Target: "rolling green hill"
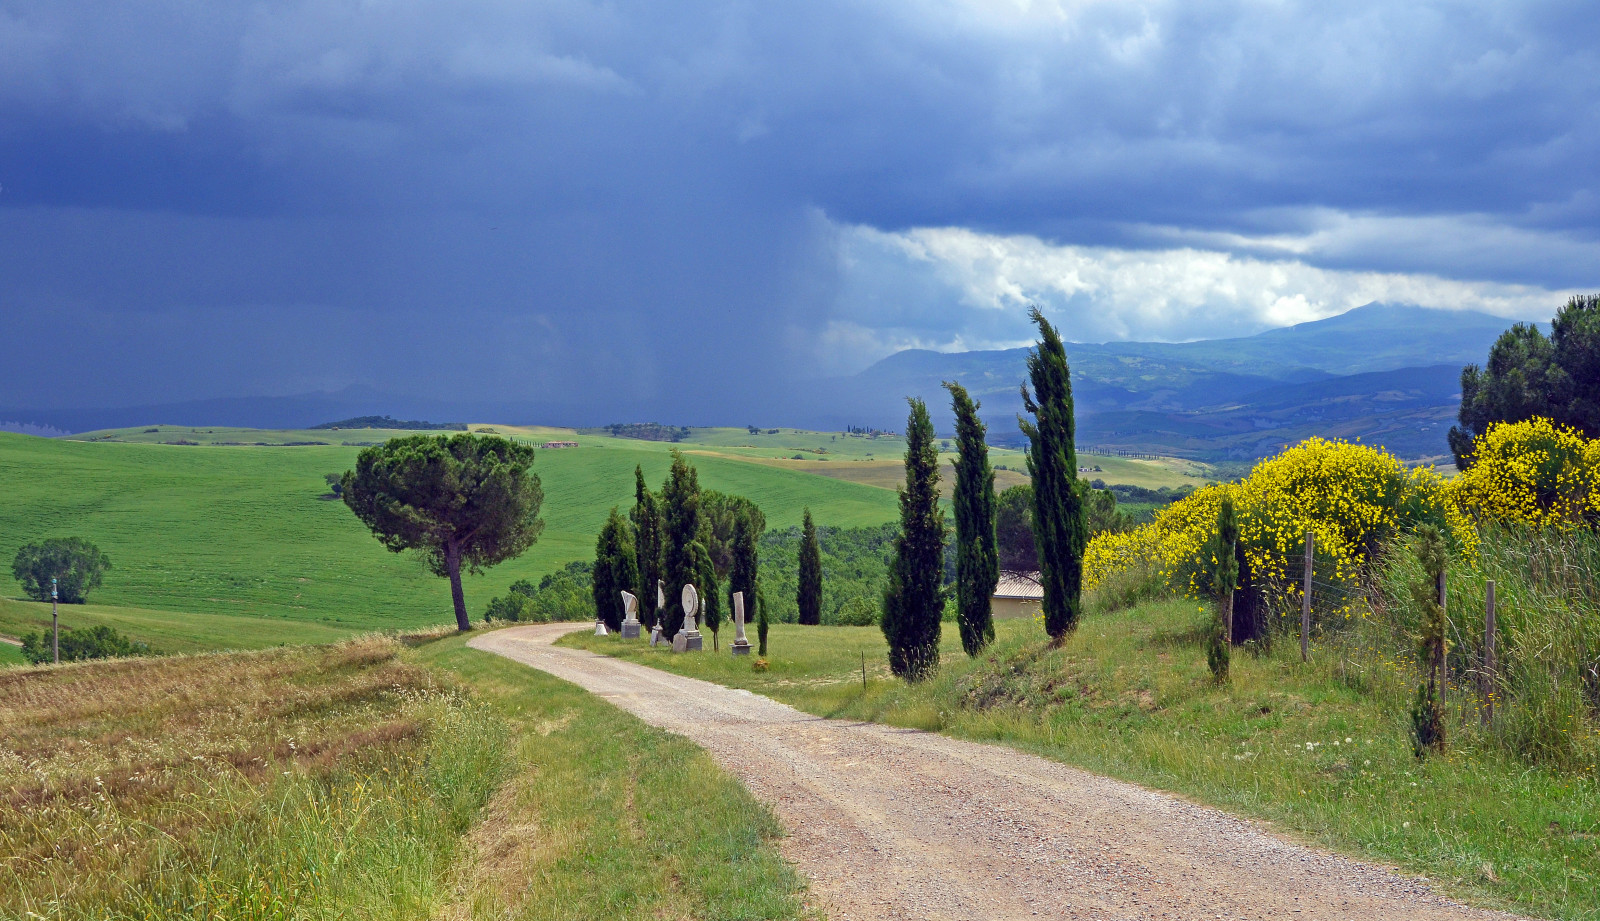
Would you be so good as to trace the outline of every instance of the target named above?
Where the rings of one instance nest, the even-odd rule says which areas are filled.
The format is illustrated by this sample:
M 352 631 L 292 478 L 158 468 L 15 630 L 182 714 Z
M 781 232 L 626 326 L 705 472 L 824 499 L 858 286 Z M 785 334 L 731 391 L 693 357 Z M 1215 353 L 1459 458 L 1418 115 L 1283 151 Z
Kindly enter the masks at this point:
M 30 539 L 74 535 L 93 540 L 109 554 L 115 567 L 91 599 L 98 606 L 242 616 L 281 622 L 284 642 L 299 638 L 294 623 L 308 622 L 349 632 L 449 621 L 448 586 L 413 559 L 385 552 L 340 502 L 321 499 L 324 474 L 350 468 L 360 448 L 340 446 L 261 447 L 118 443 L 114 437 L 161 436 L 140 431 L 101 434 L 98 442 L 64 441 L 0 433 L 0 562 L 9 561 L 18 546 Z M 489 598 L 518 578 L 534 578 L 592 554 L 594 537 L 610 507 L 632 504 L 634 464 L 641 464 L 653 486 L 664 479 L 670 461 L 666 444 L 571 435 L 580 448 L 540 450 L 535 467 L 545 488 L 544 536 L 525 556 L 467 580 L 468 604 L 475 617 Z M 748 496 L 763 508 L 772 527 L 795 526 L 808 505 L 821 523 L 842 526 L 878 524 L 895 516 L 896 497 L 889 491 L 717 456 L 695 456 L 702 486 Z M 271 441 L 262 433 L 213 433 L 218 441 Z M 0 577 L 0 595 L 21 597 L 7 566 Z M 551 430 L 514 430 L 514 434 L 539 438 Z M 263 637 L 239 645 L 261 645 Z

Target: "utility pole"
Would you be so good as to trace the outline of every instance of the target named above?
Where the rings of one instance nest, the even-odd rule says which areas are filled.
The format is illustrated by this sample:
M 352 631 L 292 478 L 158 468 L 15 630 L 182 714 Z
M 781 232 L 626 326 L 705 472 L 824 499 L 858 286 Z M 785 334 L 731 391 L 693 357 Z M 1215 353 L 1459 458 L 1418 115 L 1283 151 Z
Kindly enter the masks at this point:
M 52 577 L 51 582 L 52 616 L 52 638 L 53 664 L 59 664 L 59 631 L 58 608 L 58 590 L 57 585 L 58 581 L 56 577 Z
M 1302 604 L 1300 641 L 1303 662 L 1309 660 L 1309 638 L 1311 615 L 1311 602 L 1313 585 L 1314 533 L 1308 530 L 1305 537 L 1304 582 Z

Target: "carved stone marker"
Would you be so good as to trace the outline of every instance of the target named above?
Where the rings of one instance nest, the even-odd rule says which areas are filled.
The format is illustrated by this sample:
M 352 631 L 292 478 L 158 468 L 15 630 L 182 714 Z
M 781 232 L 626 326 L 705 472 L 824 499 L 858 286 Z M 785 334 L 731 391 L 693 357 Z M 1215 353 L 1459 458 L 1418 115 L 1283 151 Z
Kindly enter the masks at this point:
M 734 616 L 736 631 L 736 637 L 729 649 L 734 656 L 749 655 L 751 647 L 745 633 L 745 613 L 743 592 L 734 592 L 733 597 Z
M 674 637 L 673 648 L 675 652 L 698 651 L 703 650 L 703 637 L 699 630 L 696 615 L 699 608 L 699 599 L 698 592 L 692 584 L 685 584 L 682 595 L 682 606 L 684 613 L 683 624 L 678 634 Z
M 657 600 L 650 643 L 652 647 L 665 640 L 662 619 L 666 606 L 664 591 L 664 581 L 657 579 Z
M 597 614 L 597 619 L 595 625 L 594 636 L 606 636 L 610 634 L 603 619 Z
M 621 624 L 621 635 L 624 639 L 639 638 L 641 625 L 637 617 L 638 607 L 638 598 L 629 592 L 621 591 L 622 599 L 625 612 L 625 617 Z

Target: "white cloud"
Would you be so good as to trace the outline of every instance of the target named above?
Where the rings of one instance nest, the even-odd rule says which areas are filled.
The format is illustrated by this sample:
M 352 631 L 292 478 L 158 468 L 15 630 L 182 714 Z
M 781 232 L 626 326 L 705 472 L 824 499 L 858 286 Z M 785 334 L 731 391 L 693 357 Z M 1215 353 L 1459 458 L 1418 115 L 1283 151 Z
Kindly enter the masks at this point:
M 827 344 L 841 365 L 865 361 L 910 345 L 948 350 L 1014 347 L 1032 341 L 1024 306 L 1035 302 L 1060 323 L 1067 338 L 1080 341 L 1216 338 L 1325 318 L 1371 302 L 1404 303 L 1436 308 L 1476 310 L 1514 319 L 1547 319 L 1572 292 L 1531 285 L 1450 278 L 1434 274 L 1322 268 L 1299 258 L 1265 258 L 1196 247 L 1143 249 L 1053 244 L 1029 235 L 999 236 L 953 227 L 887 232 L 862 225 L 838 229 L 842 288 Z M 1257 241 L 1261 248 L 1310 254 L 1321 245 L 1315 235 L 1308 240 Z

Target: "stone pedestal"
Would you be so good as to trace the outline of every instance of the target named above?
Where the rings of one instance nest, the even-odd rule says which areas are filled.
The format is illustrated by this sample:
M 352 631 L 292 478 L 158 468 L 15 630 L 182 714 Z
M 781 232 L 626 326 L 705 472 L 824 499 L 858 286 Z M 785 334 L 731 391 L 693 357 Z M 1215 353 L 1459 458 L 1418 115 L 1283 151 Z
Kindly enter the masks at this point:
M 730 651 L 732 655 L 737 656 L 750 655 L 752 646 L 746 641 L 741 642 L 737 641 L 730 645 Z
M 657 646 L 663 639 L 663 633 L 662 628 L 659 623 L 653 627 L 649 642 L 651 646 Z
M 684 651 L 702 651 L 703 645 L 702 634 L 698 631 L 690 632 L 686 637 L 686 647 Z
M 625 639 L 634 639 L 640 637 L 641 633 L 641 624 L 637 622 L 630 623 L 624 622 L 621 626 L 620 635 Z
M 621 636 L 625 639 L 639 638 L 641 626 L 637 616 L 638 608 L 637 598 L 631 593 L 624 591 L 621 593 L 625 611 L 625 617 L 620 626 Z
M 610 634 L 604 622 L 597 620 L 594 633 L 595 636 L 606 636 Z

